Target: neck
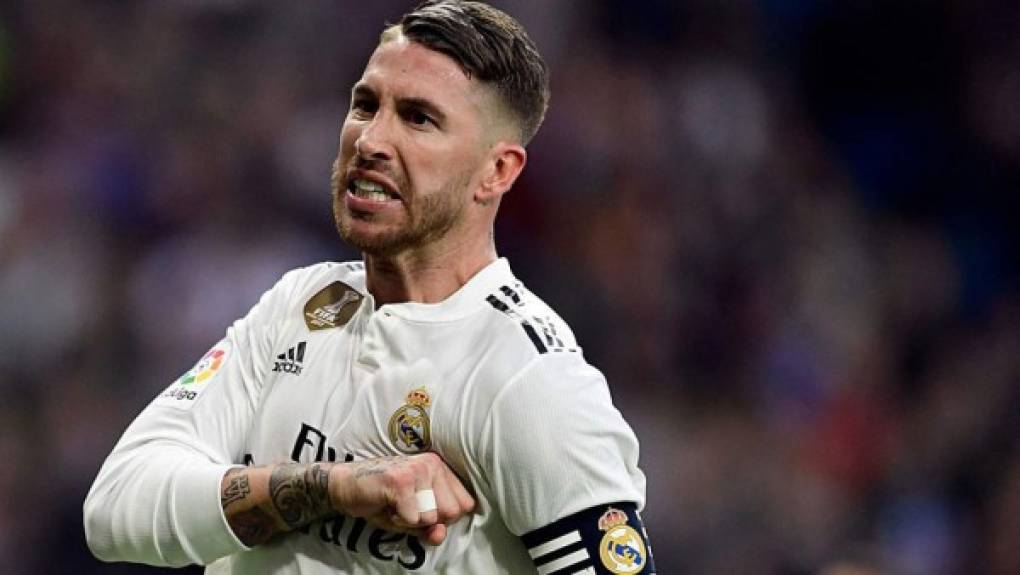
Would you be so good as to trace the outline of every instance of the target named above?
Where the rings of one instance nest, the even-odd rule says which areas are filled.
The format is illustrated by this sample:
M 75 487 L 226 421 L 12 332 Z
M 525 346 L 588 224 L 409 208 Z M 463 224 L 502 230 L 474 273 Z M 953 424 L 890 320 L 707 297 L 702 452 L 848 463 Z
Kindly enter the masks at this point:
M 373 295 L 377 306 L 389 303 L 416 302 L 423 303 L 437 303 L 443 301 L 463 286 L 478 272 L 497 258 L 494 245 L 490 242 L 481 242 L 474 247 L 460 246 L 439 253 L 403 252 L 389 257 L 364 253 L 368 291 Z

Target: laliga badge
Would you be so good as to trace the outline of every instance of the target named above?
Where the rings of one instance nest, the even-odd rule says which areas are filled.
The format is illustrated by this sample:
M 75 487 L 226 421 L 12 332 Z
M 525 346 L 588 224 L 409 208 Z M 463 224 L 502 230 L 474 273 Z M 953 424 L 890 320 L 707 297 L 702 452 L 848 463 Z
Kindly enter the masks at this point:
M 647 554 L 645 545 L 640 535 L 631 527 L 627 523 L 628 519 L 626 513 L 617 509 L 609 508 L 598 521 L 598 529 L 606 532 L 600 543 L 600 557 L 603 565 L 614 574 L 633 574 L 640 573 L 644 568 L 647 561 Z
M 209 379 L 221 368 L 226 351 L 217 347 L 215 347 L 205 354 L 193 368 L 179 378 L 176 383 L 180 385 L 187 385 L 195 383 L 201 383 Z
M 223 340 L 210 349 L 193 367 L 181 376 L 154 400 L 155 404 L 174 407 L 181 409 L 189 409 L 212 382 L 223 367 L 229 353 L 230 347 L 229 341 Z
M 403 406 L 396 410 L 390 419 L 388 427 L 389 434 L 391 439 L 401 451 L 411 453 L 427 451 L 431 445 L 430 422 L 426 408 L 430 405 L 431 400 L 425 388 L 417 388 L 408 393 Z

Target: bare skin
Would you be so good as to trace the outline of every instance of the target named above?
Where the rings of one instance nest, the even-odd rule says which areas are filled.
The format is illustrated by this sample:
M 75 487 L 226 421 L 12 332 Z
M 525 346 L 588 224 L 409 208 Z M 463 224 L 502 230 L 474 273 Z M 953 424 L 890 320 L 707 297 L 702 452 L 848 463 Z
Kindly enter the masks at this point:
M 353 517 L 362 517 L 385 529 L 415 534 L 431 545 L 439 545 L 446 539 L 446 527 L 474 509 L 475 502 L 460 481 L 436 454 L 426 453 L 421 455 L 388 457 L 349 463 L 319 463 L 309 464 L 289 463 L 230 470 L 221 481 L 221 502 L 227 522 L 241 541 L 249 546 L 265 543 L 274 537 L 303 527 L 314 521 L 340 514 Z M 436 510 L 419 512 L 415 492 L 432 488 L 437 504 Z

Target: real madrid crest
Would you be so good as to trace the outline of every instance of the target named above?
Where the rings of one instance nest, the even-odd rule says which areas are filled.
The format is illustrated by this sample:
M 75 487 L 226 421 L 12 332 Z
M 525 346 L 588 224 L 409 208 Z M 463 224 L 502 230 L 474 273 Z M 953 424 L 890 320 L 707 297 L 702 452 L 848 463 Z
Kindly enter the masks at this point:
M 411 453 L 427 451 L 431 445 L 430 421 L 427 409 L 431 402 L 430 396 L 425 388 L 417 388 L 408 393 L 405 400 L 405 404 L 396 410 L 390 419 L 388 429 L 390 438 L 401 451 Z
M 647 551 L 643 540 L 636 530 L 627 525 L 628 518 L 625 512 L 614 508 L 609 508 L 601 517 L 598 522 L 598 529 L 606 532 L 600 543 L 600 557 L 603 565 L 614 574 L 633 574 L 640 573 L 645 567 L 647 560 Z

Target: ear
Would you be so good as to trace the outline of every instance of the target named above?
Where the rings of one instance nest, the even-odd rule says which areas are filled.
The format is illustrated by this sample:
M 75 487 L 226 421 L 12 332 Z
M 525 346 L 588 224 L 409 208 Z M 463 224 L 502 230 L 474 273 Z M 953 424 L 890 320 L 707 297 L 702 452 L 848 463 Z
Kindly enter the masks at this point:
M 509 142 L 501 141 L 495 144 L 490 151 L 485 174 L 475 194 L 475 201 L 484 204 L 489 204 L 498 199 L 511 188 L 515 181 L 522 171 L 526 162 L 527 154 L 525 150 L 521 145 Z

